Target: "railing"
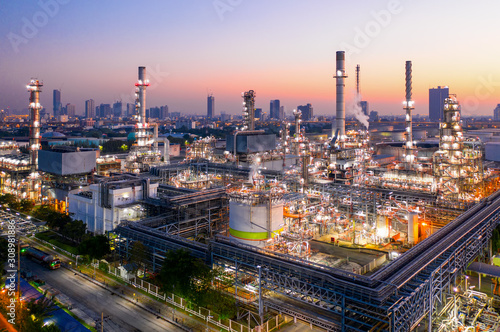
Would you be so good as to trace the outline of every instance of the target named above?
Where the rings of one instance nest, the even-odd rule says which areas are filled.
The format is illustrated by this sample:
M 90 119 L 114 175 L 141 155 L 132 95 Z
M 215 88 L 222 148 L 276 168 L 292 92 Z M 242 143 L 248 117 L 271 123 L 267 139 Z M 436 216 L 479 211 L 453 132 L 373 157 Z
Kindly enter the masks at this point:
M 159 287 L 155 285 L 136 277 L 127 278 L 123 278 L 116 268 L 112 267 L 109 267 L 109 274 L 117 277 L 153 296 L 187 312 L 202 319 L 203 321 L 228 331 L 239 332 L 269 332 L 279 328 L 281 326 L 287 322 L 286 316 L 278 315 L 273 317 L 261 325 L 251 327 L 230 319 L 224 318 L 218 314 L 202 307 L 198 307 L 186 300 L 172 293 L 169 295 L 166 293 L 160 292 Z

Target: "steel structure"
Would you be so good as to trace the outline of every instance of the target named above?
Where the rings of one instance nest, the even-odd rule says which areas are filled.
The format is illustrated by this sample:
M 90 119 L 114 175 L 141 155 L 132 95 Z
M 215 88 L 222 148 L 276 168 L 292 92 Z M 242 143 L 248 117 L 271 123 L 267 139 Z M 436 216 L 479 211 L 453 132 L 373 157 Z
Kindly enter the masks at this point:
M 406 61 L 405 68 L 405 93 L 406 97 L 404 103 L 404 109 L 406 113 L 405 124 L 405 136 L 406 136 L 404 160 L 406 168 L 408 170 L 413 168 L 414 159 L 415 159 L 414 153 L 412 129 L 412 111 L 414 108 L 414 103 L 412 100 L 412 61 Z
M 441 229 L 433 236 L 421 242 L 395 261 L 368 277 L 355 274 L 316 264 L 296 258 L 232 242 L 225 238 L 217 237 L 211 244 L 212 263 L 257 277 L 257 265 L 262 267 L 262 280 L 264 288 L 296 299 L 318 308 L 324 309 L 336 315 L 339 329 L 343 331 L 411 331 L 426 315 L 432 317 L 438 304 L 444 302 L 444 295 L 460 273 L 464 272 L 468 264 L 478 256 L 483 254 L 493 229 L 499 225 L 500 200 L 497 194 L 480 203 Z M 432 324 L 427 320 L 429 331 L 432 331 Z
M 40 111 L 42 107 L 40 103 L 40 94 L 43 83 L 36 79 L 31 79 L 30 84 L 26 86 L 30 95 L 29 101 L 30 121 L 29 148 L 30 158 L 29 162 L 30 166 L 29 182 L 30 180 L 29 189 L 29 199 L 37 201 L 40 199 L 41 183 L 38 171 L 38 151 L 41 147 L 40 126 Z
M 482 159 L 483 159 L 481 142 L 474 140 L 464 140 L 460 117 L 460 106 L 455 97 L 444 99 L 443 120 L 440 125 L 440 139 L 439 150 L 433 155 L 433 174 L 436 178 L 440 194 L 447 200 L 464 200 L 468 201 L 477 199 L 482 193 L 480 186 L 484 179 Z
M 146 118 L 146 88 L 150 85 L 146 75 L 146 67 L 138 67 L 138 80 L 136 84 L 136 99 L 135 103 L 136 113 L 134 117 L 136 121 L 135 128 L 135 144 L 131 147 L 130 152 L 127 158 L 126 168 L 129 172 L 136 173 L 143 171 L 147 171 L 152 164 L 157 164 L 160 160 L 160 156 L 157 150 L 152 148 L 153 141 L 149 132 L 150 128 Z
M 243 93 L 243 98 L 244 100 L 243 104 L 244 108 L 243 112 L 244 116 L 244 125 L 243 130 L 247 130 L 251 131 L 255 130 L 255 97 L 256 95 L 253 89 L 248 91 Z

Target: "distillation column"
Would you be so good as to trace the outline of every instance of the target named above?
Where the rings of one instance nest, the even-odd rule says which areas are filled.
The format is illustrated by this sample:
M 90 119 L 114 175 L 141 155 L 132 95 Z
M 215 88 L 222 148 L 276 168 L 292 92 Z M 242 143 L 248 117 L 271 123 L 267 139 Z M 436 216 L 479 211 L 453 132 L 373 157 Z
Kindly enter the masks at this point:
M 29 106 L 30 116 L 29 150 L 30 156 L 29 160 L 30 162 L 29 189 L 29 199 L 37 201 L 40 199 L 40 180 L 38 172 L 38 151 L 40 148 L 40 111 L 42 107 L 40 104 L 40 94 L 43 83 L 39 82 L 40 81 L 33 78 L 27 88 L 30 93 L 30 102 Z
M 148 140 L 147 129 L 148 125 L 146 121 L 146 88 L 150 85 L 148 80 L 146 78 L 146 67 L 138 67 L 138 82 L 135 84 L 136 88 L 136 117 L 137 121 L 136 126 L 136 139 L 138 147 L 144 147 L 148 145 Z
M 243 130 L 247 130 L 251 131 L 255 130 L 255 99 L 256 93 L 252 90 L 243 93 L 244 103 L 243 101 L 244 109 L 244 116 L 245 126 Z
M 406 99 L 404 102 L 404 108 L 406 112 L 405 125 L 405 134 L 406 138 L 405 147 L 405 159 L 406 169 L 412 169 L 414 160 L 413 142 L 412 127 L 412 112 L 414 103 L 412 100 L 412 61 L 406 61 L 405 70 L 405 85 Z
M 336 130 L 332 125 L 332 136 L 335 136 L 340 141 L 344 140 L 345 136 L 345 101 L 344 96 L 345 84 L 345 80 L 347 77 L 345 73 L 345 51 L 336 51 L 336 75 L 333 77 L 336 78 Z

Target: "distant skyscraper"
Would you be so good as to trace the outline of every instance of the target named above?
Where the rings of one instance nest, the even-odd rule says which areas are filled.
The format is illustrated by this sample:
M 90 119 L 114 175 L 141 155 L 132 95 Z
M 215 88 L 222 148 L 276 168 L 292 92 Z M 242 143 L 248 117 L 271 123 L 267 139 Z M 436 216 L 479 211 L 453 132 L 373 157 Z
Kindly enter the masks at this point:
M 135 104 L 129 103 L 127 103 L 126 110 L 126 116 L 130 118 L 134 116 L 136 111 L 135 106 Z
M 59 90 L 53 90 L 53 113 L 55 117 L 56 117 L 62 114 L 61 92 L 60 90 Z
M 255 111 L 255 118 L 260 119 L 258 120 L 262 120 L 262 108 L 256 108 Z
M 67 117 L 71 117 L 73 118 L 75 117 L 76 107 L 75 105 L 68 103 L 65 107 L 65 114 L 69 116 Z
M 166 105 L 160 107 L 160 113 L 161 119 L 165 119 L 165 118 L 169 117 L 169 113 L 168 106 Z
M 443 87 L 439 86 L 436 88 L 429 89 L 429 120 L 435 122 L 440 122 L 443 118 L 443 114 L 444 100 L 449 97 L 449 87 Z
M 90 99 L 85 101 L 85 117 L 89 119 L 91 119 L 95 118 L 95 103 L 93 99 Z
M 215 101 L 213 95 L 209 95 L 208 97 L 207 95 L 207 118 L 211 119 L 214 117 L 215 111 Z
M 500 104 L 498 104 L 496 108 L 494 110 L 494 120 L 496 121 L 500 121 Z
M 113 117 L 117 117 L 117 118 L 122 116 L 122 102 L 120 101 L 118 101 L 113 104 Z
M 360 106 L 364 115 L 368 116 L 369 114 L 369 103 L 366 101 L 360 101 Z
M 269 114 L 271 119 L 280 119 L 280 113 L 279 115 L 280 109 L 280 100 L 271 100 L 270 103 L 270 109 Z
M 301 117 L 303 121 L 308 121 L 312 119 L 313 117 L 313 108 L 311 104 L 309 103 L 306 105 L 301 105 L 297 107 L 297 110 L 302 112 L 300 113 L 302 113 Z
M 279 109 L 278 115 L 278 119 L 283 120 L 285 117 L 285 108 L 284 106 L 280 106 Z
M 112 109 L 110 104 L 100 104 L 99 111 L 99 117 L 104 118 L 110 118 L 112 115 Z

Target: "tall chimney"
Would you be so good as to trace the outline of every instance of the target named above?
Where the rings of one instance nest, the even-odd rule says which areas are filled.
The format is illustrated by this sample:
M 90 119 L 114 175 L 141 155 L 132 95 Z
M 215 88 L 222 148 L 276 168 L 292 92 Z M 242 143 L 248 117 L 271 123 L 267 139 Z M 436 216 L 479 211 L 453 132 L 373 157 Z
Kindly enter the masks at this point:
M 336 75 L 333 77 L 336 78 L 336 129 L 333 133 L 338 139 L 342 140 L 345 135 L 345 101 L 344 97 L 345 83 L 345 78 L 347 77 L 345 73 L 345 51 L 336 51 Z

